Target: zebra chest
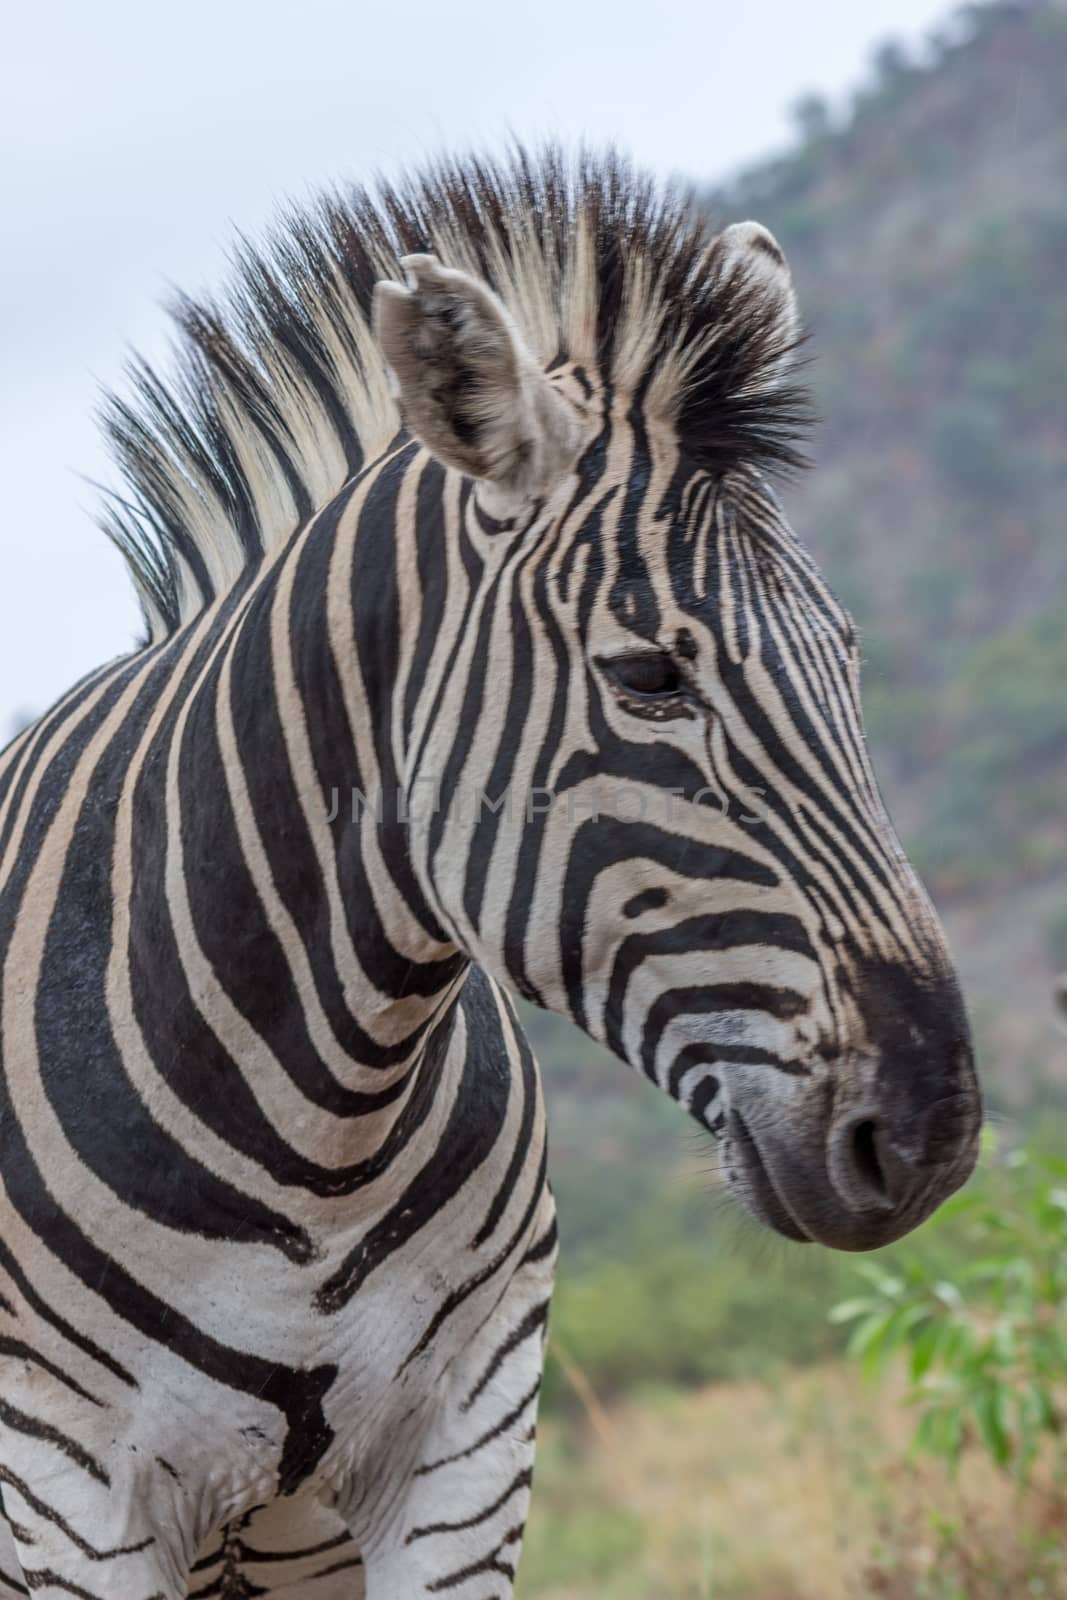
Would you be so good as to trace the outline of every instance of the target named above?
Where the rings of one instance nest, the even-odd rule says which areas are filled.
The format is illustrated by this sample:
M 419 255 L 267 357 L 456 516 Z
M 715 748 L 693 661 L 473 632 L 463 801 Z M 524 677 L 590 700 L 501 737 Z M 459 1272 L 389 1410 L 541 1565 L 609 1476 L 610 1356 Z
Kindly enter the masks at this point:
M 471 1284 L 463 1251 L 440 1242 L 375 1274 L 346 1304 L 326 1314 L 310 1288 L 322 1275 L 305 1267 L 280 1276 L 264 1261 L 187 1280 L 181 1311 L 163 1308 L 150 1339 L 105 1311 L 99 1300 L 66 1291 L 63 1326 L 37 1316 L 19 1294 L 17 1276 L 0 1275 L 0 1407 L 10 1424 L 0 1443 L 3 1468 L 28 1484 L 46 1474 L 67 1521 L 102 1529 L 116 1548 L 159 1526 L 186 1530 L 187 1556 L 225 1522 L 283 1494 L 345 1507 L 359 1504 L 372 1520 L 379 1495 L 387 1506 L 414 1474 L 441 1415 L 467 1380 L 461 1366 L 465 1352 L 498 1303 L 510 1276 L 506 1263 Z M 36 1281 L 48 1287 L 49 1274 L 35 1267 Z

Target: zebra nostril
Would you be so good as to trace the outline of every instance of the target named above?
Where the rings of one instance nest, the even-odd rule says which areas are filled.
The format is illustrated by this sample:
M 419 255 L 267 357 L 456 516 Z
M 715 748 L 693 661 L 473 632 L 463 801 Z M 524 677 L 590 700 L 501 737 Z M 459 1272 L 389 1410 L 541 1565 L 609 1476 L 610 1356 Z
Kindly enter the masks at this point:
M 858 1177 L 882 1202 L 889 1199 L 889 1186 L 879 1153 L 879 1130 L 873 1119 L 865 1118 L 854 1125 L 851 1134 L 853 1167 Z
M 837 1124 L 831 1132 L 828 1154 L 829 1174 L 834 1187 L 849 1206 L 864 1210 L 891 1210 L 902 1197 L 908 1178 L 906 1165 L 892 1147 L 888 1133 L 882 1121 L 868 1113 L 859 1113 Z

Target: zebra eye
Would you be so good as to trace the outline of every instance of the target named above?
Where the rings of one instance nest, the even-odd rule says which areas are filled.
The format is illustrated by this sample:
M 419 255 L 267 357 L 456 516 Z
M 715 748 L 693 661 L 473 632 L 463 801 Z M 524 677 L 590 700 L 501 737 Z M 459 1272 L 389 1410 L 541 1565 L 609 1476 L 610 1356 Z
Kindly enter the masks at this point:
M 643 651 L 613 658 L 604 665 L 615 682 L 630 695 L 652 699 L 669 697 L 678 693 L 684 687 L 684 681 L 672 657 L 664 652 Z

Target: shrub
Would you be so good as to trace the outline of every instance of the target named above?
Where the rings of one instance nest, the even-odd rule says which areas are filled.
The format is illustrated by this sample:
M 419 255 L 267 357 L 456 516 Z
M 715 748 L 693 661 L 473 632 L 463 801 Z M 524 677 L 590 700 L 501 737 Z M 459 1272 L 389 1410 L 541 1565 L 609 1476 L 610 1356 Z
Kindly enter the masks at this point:
M 942 1223 L 963 1224 L 974 1256 L 943 1277 L 931 1261 L 899 1253 L 892 1268 L 866 1262 L 857 1265 L 869 1292 L 838 1305 L 830 1315 L 836 1324 L 854 1324 L 848 1350 L 873 1374 L 904 1360 L 911 1402 L 918 1411 L 915 1445 L 956 1466 L 967 1444 L 979 1443 L 997 1465 L 1025 1483 L 1045 1449 L 1062 1458 L 1063 1408 L 1059 1391 L 1067 1375 L 1067 1160 L 1022 1150 L 999 1162 L 990 1139 L 981 1181 L 941 1209 Z

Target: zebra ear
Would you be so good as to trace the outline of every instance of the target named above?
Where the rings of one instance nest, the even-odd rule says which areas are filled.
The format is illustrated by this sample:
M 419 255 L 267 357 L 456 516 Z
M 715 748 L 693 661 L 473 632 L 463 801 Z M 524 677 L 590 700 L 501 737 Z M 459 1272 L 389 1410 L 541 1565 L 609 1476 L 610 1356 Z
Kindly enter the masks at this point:
M 400 262 L 408 277 L 407 286 L 383 280 L 374 287 L 373 327 L 393 375 L 406 424 L 440 462 L 494 486 L 510 497 L 543 494 L 568 467 L 577 445 L 578 426 L 574 411 L 541 370 L 498 297 L 467 273 L 442 267 L 433 255 L 409 255 Z
M 788 379 L 794 350 L 801 339 L 801 324 L 796 294 L 784 252 L 769 230 L 755 221 L 746 221 L 728 226 L 719 237 L 724 277 L 740 271 L 744 276 L 745 282 L 764 297 L 771 357 L 758 388 L 774 389 Z

